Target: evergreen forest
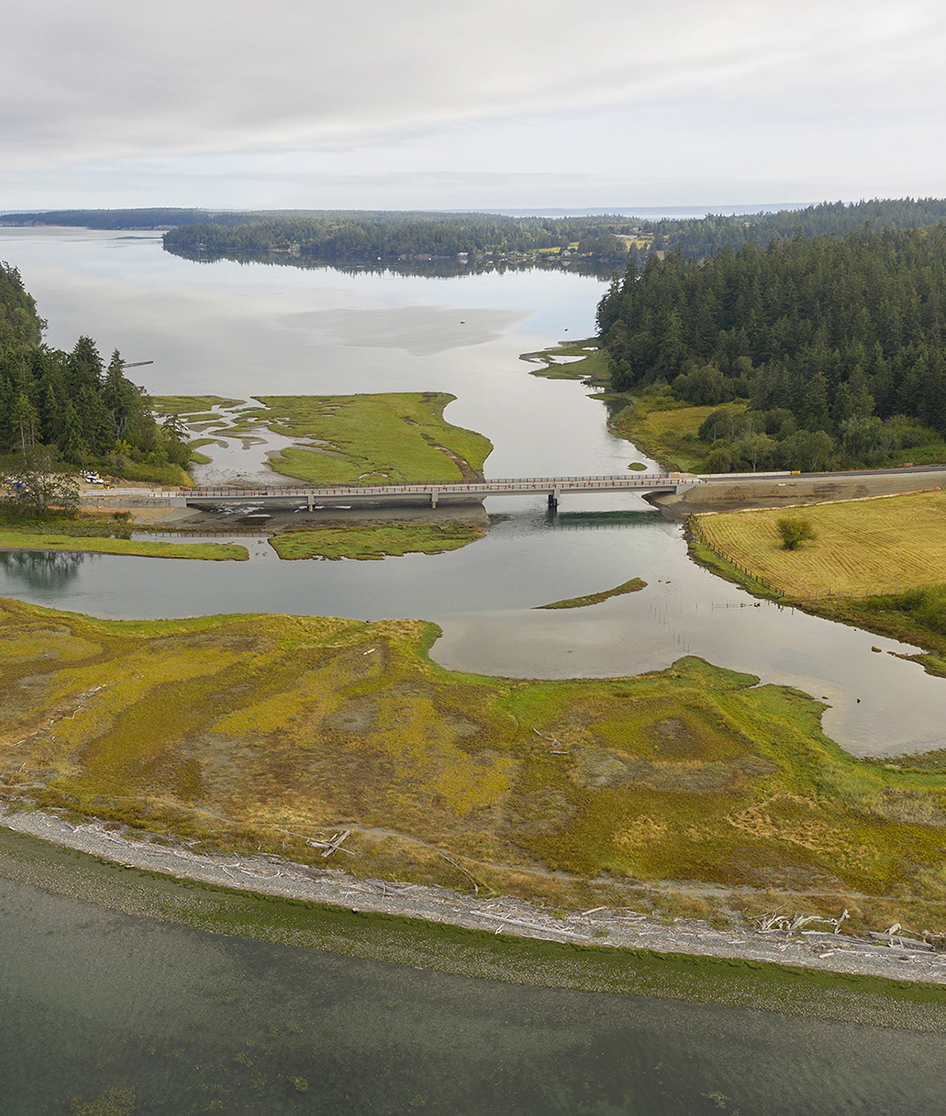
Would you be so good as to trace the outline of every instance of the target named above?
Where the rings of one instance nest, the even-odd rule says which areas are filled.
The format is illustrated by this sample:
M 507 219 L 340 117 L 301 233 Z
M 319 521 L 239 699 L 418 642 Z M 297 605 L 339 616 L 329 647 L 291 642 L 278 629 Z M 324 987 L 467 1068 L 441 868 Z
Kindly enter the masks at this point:
M 62 462 L 76 466 L 95 466 L 140 479 L 163 479 L 162 469 L 187 466 L 191 453 L 176 422 L 157 423 L 151 412 L 148 395 L 125 377 L 122 358 L 116 350 L 106 366 L 91 338 L 80 337 L 70 352 L 53 349 L 42 343 L 43 322 L 16 268 L 0 261 L 0 453 L 8 459 L 30 456 L 39 448 L 52 449 Z
M 719 407 L 705 418 L 698 433 L 705 451 L 704 471 L 779 468 L 806 470 L 941 460 L 946 429 L 946 225 L 917 229 L 865 229 L 842 236 L 779 238 L 763 246 L 750 240 L 735 251 L 726 244 L 704 260 L 686 259 L 680 251 L 651 257 L 643 268 L 631 261 L 598 306 L 598 323 L 615 391 L 663 396 L 666 406 Z

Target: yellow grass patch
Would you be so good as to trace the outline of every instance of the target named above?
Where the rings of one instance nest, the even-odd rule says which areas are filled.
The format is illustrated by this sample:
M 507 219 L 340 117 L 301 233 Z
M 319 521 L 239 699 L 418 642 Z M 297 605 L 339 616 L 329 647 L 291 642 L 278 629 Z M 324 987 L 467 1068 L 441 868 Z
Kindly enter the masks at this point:
M 894 593 L 909 587 L 932 584 L 946 580 L 946 491 L 938 489 L 927 492 L 790 508 L 707 514 L 698 517 L 698 525 L 709 545 L 723 557 L 749 570 L 751 574 L 797 598 Z M 807 519 L 818 536 L 792 552 L 783 549 L 776 524 L 782 518 Z

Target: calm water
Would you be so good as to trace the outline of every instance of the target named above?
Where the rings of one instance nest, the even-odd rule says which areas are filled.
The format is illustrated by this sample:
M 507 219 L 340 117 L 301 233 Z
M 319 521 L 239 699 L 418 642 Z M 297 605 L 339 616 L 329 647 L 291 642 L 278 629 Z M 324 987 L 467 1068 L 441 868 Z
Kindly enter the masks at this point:
M 118 914 L 0 879 L 0 985 L 4 1020 L 0 1032 L 0 1108 L 6 1116 L 36 1116 L 40 1113 L 102 1116 L 133 1111 L 116 1103 L 133 1099 L 135 1113 L 317 1114 L 327 1116 L 402 1116 L 414 1112 L 456 1116 L 684 1116 L 721 1111 L 780 1116 L 881 1113 L 923 1116 L 941 1112 L 946 1053 L 942 1037 L 742 1010 L 631 997 L 524 988 L 218 936 Z
M 747 1113 L 941 1112 L 943 1039 L 706 1006 L 518 988 L 208 935 L 116 914 L 0 880 L 0 1111 L 18 1116 L 126 1111 L 132 1089 L 137 1112 L 581 1114 L 639 1116 L 727 1111 Z M 826 728 L 856 750 L 939 743 L 946 720 L 946 685 L 869 645 L 896 651 L 896 644 L 754 602 L 687 562 L 679 532 L 629 496 L 566 503 L 559 517 L 548 517 L 541 501 L 494 501 L 489 509 L 503 516 L 485 540 L 453 554 L 362 563 L 279 563 L 262 541 L 248 540 L 252 562 L 227 565 L 73 555 L 0 555 L 0 594 L 105 616 L 164 616 L 266 610 L 372 618 L 417 615 L 439 620 L 445 632 L 434 653 L 444 664 L 521 675 L 623 674 L 665 665 L 689 651 L 829 699 Z M 533 378 L 517 355 L 558 339 L 590 335 L 601 283 L 567 273 L 535 272 L 446 280 L 358 275 L 223 263 L 203 267 L 162 253 L 154 237 L 69 230 L 0 230 L 0 256 L 18 265 L 50 326 L 49 342 L 70 348 L 79 332 L 94 336 L 106 356 L 117 346 L 128 361 L 155 360 L 134 372 L 152 393 L 211 393 L 242 399 L 254 394 L 438 389 L 458 395 L 447 417 L 489 435 L 497 447 L 486 468 L 495 475 L 620 471 L 640 455 L 607 433 L 604 408 L 579 384 Z M 637 575 L 649 588 L 587 611 L 533 612 L 534 605 L 613 586 Z

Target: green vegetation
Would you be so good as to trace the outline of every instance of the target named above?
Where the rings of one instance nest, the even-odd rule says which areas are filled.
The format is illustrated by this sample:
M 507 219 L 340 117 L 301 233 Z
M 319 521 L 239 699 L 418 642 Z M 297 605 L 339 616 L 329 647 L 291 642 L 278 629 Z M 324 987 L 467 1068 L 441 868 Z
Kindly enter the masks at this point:
M 795 516 L 778 519 L 776 523 L 777 532 L 782 542 L 783 549 L 791 551 L 797 550 L 803 542 L 812 542 L 816 540 L 817 535 L 809 519 Z
M 19 457 L 31 458 L 42 452 L 47 463 L 60 459 L 71 467 L 92 465 L 129 476 L 134 469 L 144 480 L 171 469 L 179 483 L 190 455 L 174 419 L 158 425 L 151 412 L 147 395 L 124 377 L 124 362 L 116 349 L 106 369 L 93 340 L 81 336 L 70 353 L 54 350 L 40 342 L 45 323 L 38 317 L 33 300 L 24 289 L 18 270 L 0 262 L 0 456 L 14 468 Z
M 745 412 L 745 403 L 732 403 L 721 409 L 708 406 L 696 407 L 690 406 L 668 394 L 650 390 L 641 394 L 619 409 L 609 423 L 611 431 L 631 442 L 646 454 L 673 470 L 696 473 L 713 471 L 705 468 L 708 445 L 700 440 L 699 431 L 709 415 L 723 410 L 735 417 Z
M 702 259 L 722 249 L 802 236 L 837 236 L 863 229 L 907 229 L 937 224 L 946 219 L 946 199 L 871 199 L 855 203 L 825 202 L 798 209 L 652 221 L 637 217 L 606 215 L 561 218 L 517 217 L 490 214 L 407 211 L 304 210 L 221 211 L 162 207 L 131 209 L 41 211 L 0 215 L 2 225 L 55 225 L 110 229 L 133 228 L 171 228 L 165 242 L 168 249 L 183 254 L 190 250 L 224 253 L 269 252 L 280 262 L 296 262 L 301 257 L 374 262 L 380 256 L 391 259 L 417 254 L 445 258 L 458 254 L 510 256 L 527 255 L 537 262 L 559 261 L 563 251 L 604 264 L 622 263 L 629 258 L 637 265 L 672 250 L 687 258 Z
M 368 394 L 345 396 L 257 396 L 262 406 L 241 411 L 237 423 L 227 429 L 231 436 L 262 425 L 277 433 L 309 442 L 307 447 L 291 447 L 269 461 L 274 470 L 316 486 L 368 486 L 376 484 L 453 483 L 481 478 L 483 464 L 493 445 L 484 436 L 451 424 L 443 419 L 444 407 L 457 397 L 443 392 Z M 160 404 L 174 414 L 174 399 L 164 398 Z
M 215 560 L 248 560 L 248 553 L 245 547 L 237 544 L 197 543 L 174 543 L 159 541 L 137 541 L 129 538 L 103 537 L 63 534 L 52 531 L 36 532 L 23 527 L 17 530 L 0 527 L 0 550 L 49 550 L 118 554 L 151 557 Z
M 157 413 L 167 415 L 171 414 L 181 417 L 186 417 L 189 422 L 200 418 L 219 419 L 221 415 L 211 412 L 211 408 L 218 406 L 230 407 L 239 405 L 242 401 L 213 395 L 195 396 L 175 395 L 177 396 L 156 396 L 151 399 L 152 408 Z
M 942 223 L 946 217 L 946 200 L 931 198 L 919 199 L 904 198 L 900 199 L 874 199 L 846 205 L 842 202 L 826 202 L 798 209 L 728 215 L 709 214 L 704 218 L 663 219 L 659 221 L 636 220 L 629 246 L 629 258 L 638 265 L 658 253 L 677 252 L 687 259 L 700 260 L 720 251 L 735 250 L 748 243 L 766 245 L 775 240 L 789 240 L 796 237 L 840 236 L 869 227 L 875 230 L 916 228 Z
M 530 375 L 551 379 L 573 379 L 587 381 L 593 384 L 606 385 L 610 384 L 607 353 L 599 349 L 597 339 L 592 338 L 567 344 L 560 344 L 541 351 L 522 354 L 520 359 L 536 364 L 543 364 L 541 368 L 530 369 Z M 563 364 L 557 363 L 560 357 L 577 358 L 569 360 Z
M 673 254 L 650 260 L 643 272 L 630 263 L 623 280 L 616 279 L 598 311 L 600 333 L 609 354 L 612 387 L 638 396 L 648 390 L 694 406 L 722 408 L 706 415 L 698 430 L 703 471 L 785 468 L 805 470 L 939 460 L 946 456 L 946 363 L 941 306 L 946 296 L 946 226 L 906 231 L 862 231 L 836 239 L 828 237 L 773 242 L 766 250 L 750 242 L 734 253 L 727 247 L 699 263 Z M 738 415 L 722 404 L 747 402 Z
M 271 537 L 270 542 L 282 559 L 324 558 L 329 559 L 382 559 L 389 556 L 400 556 L 410 553 L 435 554 L 460 548 L 483 537 L 483 530 L 472 524 L 447 523 L 424 525 L 380 524 L 357 524 L 350 526 L 318 528 L 286 531 Z
M 940 855 L 946 818 L 946 771 L 893 771 L 857 760 L 826 739 L 819 728 L 820 704 L 794 691 L 685 657 L 671 669 L 631 679 L 554 682 L 516 681 L 446 672 L 424 655 L 437 629 L 417 621 L 360 622 L 296 617 L 237 616 L 149 622 L 106 622 L 5 601 L 0 614 L 0 795 L 194 840 L 196 847 L 271 851 L 305 863 L 322 863 L 306 839 L 322 840 L 341 827 L 352 831 L 346 868 L 359 875 L 500 890 L 563 908 L 607 904 L 718 919 L 720 902 L 752 914 L 785 904 L 832 914 L 846 906 L 855 928 L 902 922 L 927 926 L 946 915 L 946 880 Z M 710 885 L 687 895 L 648 891 L 646 885 L 678 879 Z
M 267 214 L 222 215 L 172 229 L 164 235 L 165 250 L 185 255 L 196 253 L 215 255 L 274 254 L 283 261 L 364 262 L 440 259 L 462 264 L 463 269 L 525 258 L 536 265 L 563 264 L 580 258 L 607 265 L 622 264 L 627 258 L 628 219 L 612 215 L 573 217 L 519 217 L 478 213 L 391 213 L 326 212 L 307 215 Z
M 562 600 L 542 606 L 536 606 L 542 609 L 566 609 L 584 607 L 600 603 L 613 597 L 639 591 L 647 587 L 647 583 L 639 578 L 634 578 L 612 589 L 600 592 Z

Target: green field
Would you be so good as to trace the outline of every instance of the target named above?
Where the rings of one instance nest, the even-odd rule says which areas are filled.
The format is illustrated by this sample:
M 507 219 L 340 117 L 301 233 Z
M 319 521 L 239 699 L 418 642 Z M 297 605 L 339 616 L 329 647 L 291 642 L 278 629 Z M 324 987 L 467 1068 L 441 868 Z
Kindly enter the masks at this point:
M 291 447 L 269 461 L 276 472 L 316 486 L 430 483 L 455 483 L 479 478 L 492 445 L 483 435 L 450 424 L 442 417 L 445 406 L 457 397 L 444 392 L 367 394 L 340 396 L 257 396 L 260 406 L 241 411 L 234 425 L 221 430 L 222 436 L 241 436 L 261 426 L 304 443 L 299 447 Z M 164 397 L 157 401 L 162 409 L 188 417 L 191 412 L 203 417 L 209 404 L 224 401 L 214 397 Z
M 304 838 L 322 839 L 339 827 L 352 830 L 345 867 L 359 875 L 500 891 L 563 907 L 614 905 L 725 921 L 727 908 L 753 913 L 777 908 L 852 915 L 851 927 L 940 926 L 946 913 L 946 876 L 941 855 L 946 829 L 946 773 L 943 769 L 900 771 L 856 760 L 825 738 L 820 729 L 820 704 L 796 692 L 686 658 L 668 670 L 630 679 L 545 682 L 506 680 L 444 671 L 424 654 L 438 630 L 419 621 L 362 622 L 282 616 L 225 616 L 172 621 L 106 622 L 4 600 L 0 617 L 0 794 L 14 805 L 27 800 L 194 841 L 196 849 L 267 850 L 302 862 L 321 863 Z
M 344 558 L 366 560 L 416 553 L 434 554 L 460 548 L 483 537 L 483 529 L 471 524 L 450 523 L 422 525 L 370 524 L 287 531 L 271 537 L 269 541 L 282 559 L 304 559 L 311 558 L 340 559 Z

